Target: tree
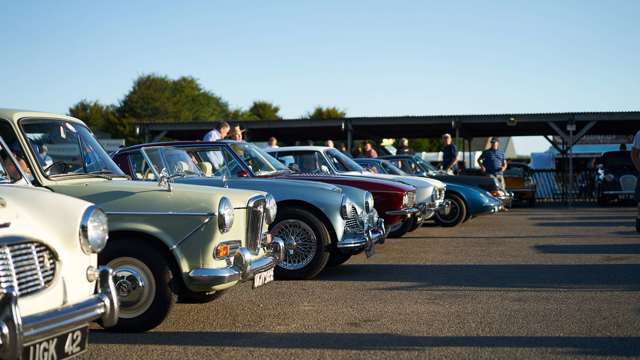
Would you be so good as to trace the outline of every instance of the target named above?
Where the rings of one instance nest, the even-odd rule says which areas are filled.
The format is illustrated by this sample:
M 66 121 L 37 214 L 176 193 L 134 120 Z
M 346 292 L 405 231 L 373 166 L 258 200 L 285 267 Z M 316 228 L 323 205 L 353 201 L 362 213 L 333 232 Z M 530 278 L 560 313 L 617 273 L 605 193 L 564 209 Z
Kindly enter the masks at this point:
M 312 119 L 338 119 L 346 117 L 346 112 L 335 107 L 325 107 L 317 106 L 313 112 L 306 114 L 305 118 Z
M 111 105 L 104 105 L 96 101 L 91 101 L 84 99 L 69 108 L 68 113 L 71 116 L 83 120 L 93 131 L 104 132 L 109 132 L 109 128 L 108 124 L 117 116 L 115 107 Z
M 194 121 L 219 120 L 228 118 L 230 111 L 228 103 L 209 91 L 203 89 L 197 80 L 192 77 L 183 77 L 173 80 L 167 77 L 153 74 L 139 76 L 134 82 L 133 86 L 120 103 L 118 111 L 121 118 L 127 118 L 136 121 L 159 121 L 163 120 L 183 122 Z
M 279 114 L 280 107 L 269 102 L 265 101 L 254 101 L 249 109 L 249 113 L 251 113 L 256 119 L 261 120 L 280 120 L 281 118 Z

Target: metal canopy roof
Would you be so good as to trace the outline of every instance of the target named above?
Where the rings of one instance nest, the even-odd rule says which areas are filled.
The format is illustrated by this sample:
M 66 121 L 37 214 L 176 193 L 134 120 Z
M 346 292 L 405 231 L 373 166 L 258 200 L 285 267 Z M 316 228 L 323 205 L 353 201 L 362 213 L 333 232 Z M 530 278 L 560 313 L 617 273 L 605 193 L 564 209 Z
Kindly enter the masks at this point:
M 248 130 L 248 136 L 251 141 L 264 141 L 274 135 L 279 141 L 290 142 L 301 140 L 347 139 L 349 129 L 353 139 L 361 139 L 438 137 L 446 131 L 455 135 L 457 129 L 459 136 L 468 139 L 476 137 L 501 136 L 556 135 L 558 129 L 566 132 L 568 124 L 574 123 L 576 134 L 586 128 L 585 133 L 601 135 L 624 135 L 635 134 L 640 128 L 640 112 L 579 112 L 575 113 L 542 113 L 520 114 L 472 115 L 401 116 L 379 117 L 358 117 L 330 120 L 311 120 L 305 119 L 269 121 L 245 121 L 240 125 Z M 142 131 L 150 140 L 159 135 L 178 140 L 188 140 L 201 139 L 213 126 L 213 121 L 184 123 L 170 122 L 138 123 Z

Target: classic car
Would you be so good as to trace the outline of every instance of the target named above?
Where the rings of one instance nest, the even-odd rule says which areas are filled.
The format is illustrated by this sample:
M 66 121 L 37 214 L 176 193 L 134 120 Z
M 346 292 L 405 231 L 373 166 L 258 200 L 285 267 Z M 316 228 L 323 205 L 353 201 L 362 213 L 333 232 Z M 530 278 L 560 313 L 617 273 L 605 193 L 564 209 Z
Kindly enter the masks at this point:
M 164 169 L 170 176 L 174 176 L 176 182 L 191 184 L 268 191 L 273 197 L 279 210 L 271 229 L 273 235 L 282 238 L 285 243 L 285 256 L 275 269 L 277 277 L 289 279 L 311 279 L 321 272 L 330 261 L 344 260 L 366 250 L 367 255 L 372 255 L 374 244 L 382 240 L 385 235 L 383 220 L 377 216 L 372 193 L 351 187 L 339 187 L 324 183 L 260 177 L 255 175 L 275 174 L 278 170 L 266 159 L 268 155 L 254 145 L 246 142 L 190 142 L 189 141 L 138 145 L 118 150 L 112 157 L 125 173 L 136 179 L 157 181 Z
M 496 213 L 502 205 L 501 201 L 497 199 L 485 190 L 472 186 L 450 183 L 445 182 L 446 186 L 446 192 L 445 197 L 447 204 L 444 210 L 437 211 L 434 216 L 435 222 L 441 226 L 448 227 L 455 226 L 469 219 L 480 215 Z M 376 159 L 363 158 L 354 160 L 364 167 L 370 169 L 375 169 L 376 172 L 405 176 L 409 175 L 389 161 L 377 158 Z
M 270 153 L 287 166 L 302 173 L 321 173 L 337 175 L 364 176 L 399 182 L 412 186 L 416 188 L 416 207 L 420 210 L 406 219 L 401 223 L 390 228 L 389 237 L 400 237 L 409 231 L 417 229 L 424 220 L 432 216 L 436 210 L 444 207 L 444 199 L 445 187 L 443 183 L 437 180 L 407 176 L 401 176 L 385 174 L 373 174 L 366 171 L 350 158 L 334 148 L 315 146 L 299 146 L 295 147 L 283 147 L 276 149 L 269 149 Z
M 273 280 L 273 270 L 285 247 L 282 240 L 269 236 L 265 226 L 275 219 L 276 207 L 267 202 L 266 193 L 236 189 L 221 189 L 217 191 L 200 186 L 173 183 L 167 178 L 160 184 L 141 181 L 130 181 L 106 153 L 88 127 L 79 119 L 50 113 L 9 110 L 0 110 L 0 134 L 8 144 L 23 170 L 36 186 L 89 201 L 104 210 L 109 219 L 109 242 L 98 258 L 99 263 L 112 267 L 120 305 L 119 322 L 110 330 L 125 331 L 146 331 L 160 324 L 166 317 L 176 300 L 188 302 L 212 301 L 223 291 L 241 282 L 253 279 L 254 288 Z
M 0 357 L 4 359 L 63 359 L 75 356 L 85 351 L 88 343 L 89 322 L 98 321 L 104 326 L 114 326 L 118 318 L 118 301 L 111 270 L 105 266 L 98 266 L 97 255 L 106 245 L 108 236 L 106 215 L 91 203 L 64 195 L 56 194 L 31 186 L 10 154 L 5 143 L 0 140 L 0 250 Z
M 613 200 L 633 200 L 634 198 L 637 181 L 636 171 L 631 159 L 631 151 L 613 151 L 604 153 L 601 157 L 597 170 L 595 182 L 595 188 L 598 204 L 603 205 L 607 205 Z
M 525 203 L 531 206 L 535 206 L 537 186 L 533 178 L 533 171 L 527 164 L 519 162 L 510 162 L 507 169 L 503 174 L 505 181 L 507 191 L 513 194 L 513 202 Z
M 412 175 L 437 179 L 449 184 L 454 183 L 464 185 L 475 186 L 487 191 L 493 196 L 501 200 L 503 207 L 510 207 L 513 198 L 512 194 L 502 188 L 497 180 L 488 176 L 468 175 L 463 174 L 454 176 L 445 173 L 437 169 L 432 165 L 425 161 L 418 155 L 415 154 L 413 155 L 392 155 L 379 157 L 389 161 L 405 172 Z

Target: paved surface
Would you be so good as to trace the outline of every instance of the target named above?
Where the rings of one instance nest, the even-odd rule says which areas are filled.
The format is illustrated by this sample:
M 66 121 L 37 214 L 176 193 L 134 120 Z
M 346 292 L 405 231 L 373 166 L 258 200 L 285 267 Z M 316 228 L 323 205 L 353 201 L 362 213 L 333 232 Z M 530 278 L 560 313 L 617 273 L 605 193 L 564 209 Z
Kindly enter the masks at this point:
M 455 229 L 425 227 L 400 239 L 390 239 L 370 260 L 358 255 L 343 266 L 329 270 L 315 281 L 277 282 L 254 291 L 246 284 L 230 292 L 215 302 L 204 305 L 177 305 L 167 321 L 155 331 L 144 334 L 112 334 L 93 331 L 88 359 L 97 359 L 322 358 L 400 358 L 503 359 L 640 358 L 640 238 L 634 233 L 632 208 L 602 209 L 520 209 L 490 217 L 477 218 Z

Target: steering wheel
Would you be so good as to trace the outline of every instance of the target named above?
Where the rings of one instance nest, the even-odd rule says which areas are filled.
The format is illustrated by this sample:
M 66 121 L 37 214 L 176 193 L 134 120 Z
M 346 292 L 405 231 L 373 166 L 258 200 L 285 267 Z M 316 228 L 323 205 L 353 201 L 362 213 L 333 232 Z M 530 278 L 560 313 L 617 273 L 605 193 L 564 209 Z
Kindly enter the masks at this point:
M 46 175 L 54 175 L 64 173 L 66 170 L 68 165 L 66 162 L 62 161 L 55 161 L 50 165 L 43 169 Z

